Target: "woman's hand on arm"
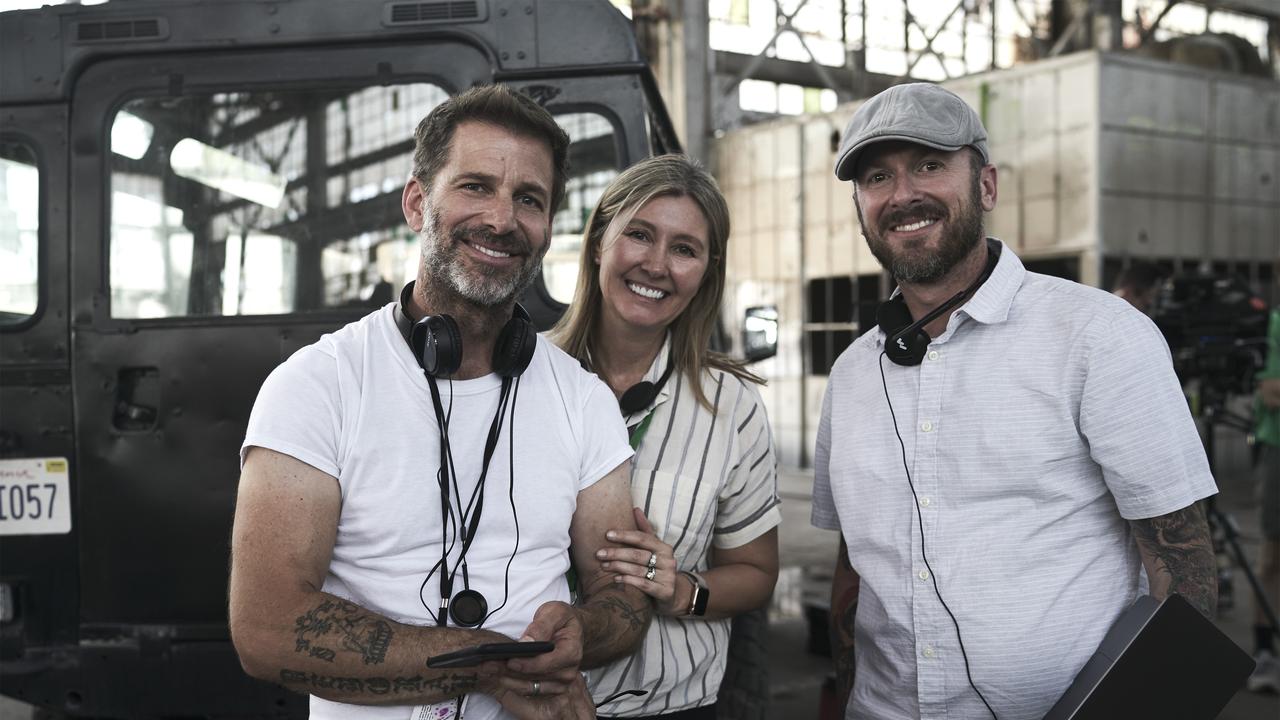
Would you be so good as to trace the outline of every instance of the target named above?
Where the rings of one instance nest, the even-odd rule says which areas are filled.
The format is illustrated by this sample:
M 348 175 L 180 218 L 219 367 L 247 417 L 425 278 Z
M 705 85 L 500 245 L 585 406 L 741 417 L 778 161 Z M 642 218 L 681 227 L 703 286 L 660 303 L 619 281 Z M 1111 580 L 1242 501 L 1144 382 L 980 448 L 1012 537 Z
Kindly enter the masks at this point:
M 679 572 L 671 547 L 659 538 L 641 509 L 637 507 L 632 509 L 637 530 L 610 529 L 607 538 L 623 547 L 603 548 L 596 553 L 604 570 L 612 574 L 615 583 L 636 588 L 653 599 L 658 614 L 666 616 L 682 615 L 687 611 L 692 593 L 688 580 Z
M 641 510 L 634 508 L 638 531 L 611 531 L 608 538 L 627 547 L 602 550 L 599 555 L 606 570 L 615 574 L 615 582 L 637 588 L 654 599 L 657 613 L 669 617 L 687 616 L 693 596 L 693 582 L 677 568 L 671 547 L 658 538 Z M 778 565 L 777 533 L 775 528 L 744 545 L 734 548 L 713 548 L 710 569 L 701 574 L 709 592 L 709 601 L 704 619 L 728 618 L 764 606 L 768 602 L 777 579 Z M 651 555 L 656 559 L 653 579 L 646 579 Z

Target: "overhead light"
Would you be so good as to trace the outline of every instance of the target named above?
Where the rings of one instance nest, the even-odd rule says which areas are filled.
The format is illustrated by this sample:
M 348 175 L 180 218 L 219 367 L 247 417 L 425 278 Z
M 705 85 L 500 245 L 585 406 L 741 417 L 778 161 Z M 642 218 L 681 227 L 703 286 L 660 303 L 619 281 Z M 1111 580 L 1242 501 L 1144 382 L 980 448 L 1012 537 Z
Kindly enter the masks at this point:
M 274 209 L 280 205 L 286 188 L 286 180 L 270 171 L 267 167 L 252 163 L 234 155 L 191 138 L 185 138 L 174 146 L 169 159 L 170 165 L 175 174 L 246 200 Z

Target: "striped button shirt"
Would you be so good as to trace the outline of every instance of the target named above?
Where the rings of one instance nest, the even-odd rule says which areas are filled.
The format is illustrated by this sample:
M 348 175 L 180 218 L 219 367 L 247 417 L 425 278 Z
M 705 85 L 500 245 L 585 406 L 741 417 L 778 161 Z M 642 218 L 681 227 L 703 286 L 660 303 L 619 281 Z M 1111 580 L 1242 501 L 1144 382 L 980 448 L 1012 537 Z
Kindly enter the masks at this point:
M 885 334 L 876 327 L 859 338 L 840 356 L 831 373 L 817 440 L 812 517 L 815 526 L 841 530 L 861 583 L 855 626 L 856 676 L 846 718 L 983 718 L 991 716 L 968 684 L 956 630 L 935 593 L 934 582 L 958 621 L 974 682 L 1002 720 L 1043 717 L 1094 651 L 1112 622 L 1140 593 L 1140 558 L 1126 520 L 1164 515 L 1217 492 L 1198 435 L 1173 370 L 1167 345 L 1153 323 L 1121 299 L 1093 288 L 1027 271 L 1007 247 L 992 275 L 953 317 L 917 367 L 899 367 L 881 356 Z M 908 484 L 895 414 L 915 494 Z
M 701 385 L 713 409 L 701 407 L 683 373 L 674 372 L 650 408 L 627 417 L 627 426 L 634 429 L 651 411 L 652 415 L 632 462 L 632 493 L 634 506 L 642 508 L 660 538 L 672 547 L 680 569 L 700 571 L 708 570 L 708 549 L 741 547 L 780 523 L 773 439 L 763 403 L 755 385 L 720 370 L 706 370 Z M 597 703 L 619 690 L 648 690 L 645 696 L 625 696 L 599 709 L 601 716 L 632 716 L 668 713 L 713 703 L 724 671 L 731 620 L 655 617 L 637 653 L 588 673 L 588 687 Z M 643 379 L 656 382 L 666 367 L 669 338 Z

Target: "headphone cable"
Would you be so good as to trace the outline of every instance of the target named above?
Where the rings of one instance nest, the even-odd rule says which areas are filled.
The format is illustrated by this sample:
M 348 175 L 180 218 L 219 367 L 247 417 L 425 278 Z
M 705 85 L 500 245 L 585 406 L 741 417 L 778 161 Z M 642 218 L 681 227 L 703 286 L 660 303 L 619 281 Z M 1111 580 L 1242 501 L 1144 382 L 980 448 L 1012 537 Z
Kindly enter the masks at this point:
M 999 719 L 983 694 L 977 687 L 972 677 L 969 663 L 957 619 L 941 595 L 936 574 L 930 566 L 925 548 L 925 535 L 919 501 L 909 469 L 905 452 L 905 445 L 896 422 L 896 414 L 893 409 L 888 390 L 883 363 L 886 353 L 882 350 L 878 362 L 884 395 L 892 418 L 894 430 L 900 445 L 903 465 L 914 501 L 914 506 L 921 535 L 921 555 L 929 574 L 937 597 L 953 623 L 963 660 L 968 683 L 994 718 Z
M 514 494 L 514 421 L 520 383 L 520 376 L 517 375 L 514 382 L 514 388 L 511 400 L 511 413 L 508 419 L 509 458 L 509 499 L 515 530 L 515 543 L 504 572 L 504 594 L 502 603 L 485 615 L 478 627 L 482 627 L 487 620 L 507 604 L 509 597 L 509 571 L 520 544 L 520 529 Z

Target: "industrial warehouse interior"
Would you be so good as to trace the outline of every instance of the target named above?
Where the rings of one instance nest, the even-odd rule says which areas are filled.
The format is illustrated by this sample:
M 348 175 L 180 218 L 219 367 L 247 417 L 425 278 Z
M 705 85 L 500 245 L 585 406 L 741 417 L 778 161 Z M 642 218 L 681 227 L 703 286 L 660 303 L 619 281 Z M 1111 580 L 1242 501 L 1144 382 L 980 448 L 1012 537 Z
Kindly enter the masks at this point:
M 722 271 L 704 345 L 656 356 L 641 414 L 621 403 L 637 470 L 664 431 L 682 443 L 678 470 L 664 442 L 650 474 L 701 480 L 713 440 L 698 424 L 649 430 L 664 397 L 684 391 L 686 351 L 748 386 L 762 408 L 769 505 L 748 519 L 711 516 L 695 565 L 666 567 L 653 549 L 646 579 L 667 570 L 693 595 L 687 611 L 657 623 L 665 597 L 656 597 L 651 628 L 685 628 L 710 610 L 729 635 L 680 635 L 689 657 L 667 674 L 702 678 L 700 701 L 606 700 L 587 666 L 583 691 L 601 717 L 739 718 L 952 717 L 1134 717 L 1099 711 L 1107 686 L 1077 715 L 1045 713 L 1082 668 L 1115 616 L 1081 615 L 1081 647 L 1063 648 L 1065 597 L 1105 592 L 1086 583 L 1087 557 L 1060 597 L 1011 597 L 1001 578 L 1069 572 L 982 557 L 1012 538 L 950 545 L 974 519 L 938 520 L 969 455 L 948 456 L 946 433 L 961 433 L 990 468 L 1043 461 L 1045 479 L 1075 459 L 1056 430 L 1066 429 L 1110 488 L 1162 465 L 1174 444 L 1161 417 L 1112 427 L 1086 413 L 1093 335 L 1053 341 L 1089 303 L 1123 313 L 1158 348 L 1099 394 L 1108 408 L 1147 407 L 1146 385 L 1175 386 L 1177 424 L 1200 441 L 1181 448 L 1210 472 L 1217 491 L 1190 499 L 1208 534 L 1197 568 L 1211 574 L 1217 607 L 1201 609 L 1248 666 L 1186 717 L 1258 720 L 1280 717 L 1280 640 L 1277 636 L 1280 418 L 1270 397 L 1280 378 L 1280 8 L 1276 0 L 464 0 L 0 0 L 0 718 L 290 718 L 343 716 L 313 701 L 352 677 L 255 672 L 236 631 L 235 561 L 255 419 L 270 376 L 378 311 L 413 323 L 410 283 L 425 284 L 428 212 L 414 226 L 409 198 L 422 177 L 421 121 L 474 87 L 500 83 L 548 114 L 567 137 L 563 192 L 551 192 L 545 254 L 518 296 L 542 354 L 582 303 L 592 260 L 605 273 L 597 221 L 626 171 L 656 156 L 682 153 L 708 172 L 726 205 L 727 245 L 704 258 Z M 876 147 L 973 153 L 973 170 L 999 191 L 960 198 L 998 249 L 939 325 L 915 323 L 932 352 L 913 369 L 853 365 L 858 349 L 902 340 L 880 313 L 912 288 L 874 243 L 923 217 L 876 210 L 866 157 L 897 183 Z M 504 545 L 489 606 L 506 605 L 520 546 L 514 476 L 527 471 L 497 413 L 475 492 L 449 489 L 448 417 L 424 390 L 425 429 L 404 421 L 394 431 L 446 457 L 421 474 L 430 503 L 431 550 L 405 580 L 416 614 L 383 612 L 397 627 L 445 624 L 445 574 L 440 527 L 456 531 L 462 555 L 483 524 L 462 497 L 492 495 L 485 518 L 511 513 L 515 546 Z M 1056 326 L 1007 348 L 976 382 L 946 355 L 983 309 L 968 312 L 1012 263 L 1059 291 L 1044 311 Z M 765 516 L 776 534 L 776 581 L 757 607 L 719 611 L 730 596 L 713 573 L 742 546 L 720 541 Z M 1071 657 L 1050 697 L 1019 704 L 1047 669 L 992 678 L 1000 607 L 1046 624 L 1044 657 Z M 1048 502 L 1087 491 L 1047 487 L 991 489 L 992 529 L 1021 514 L 1029 537 L 1063 537 L 1062 557 L 1081 553 L 1098 526 L 1064 531 L 1077 517 L 1048 517 Z M 1134 573 L 1111 587 L 1163 593 L 1150 567 L 1135 493 L 1102 496 Z M 919 82 L 961 102 L 937 123 L 985 133 L 944 147 L 929 121 L 894 116 L 876 103 L 907 96 Z M 876 564 L 902 541 L 910 566 L 887 600 Z M 872 451 L 884 450 L 899 504 L 886 520 Z M 461 701 L 443 717 L 525 717 L 518 708 Z M 979 407 L 1000 431 L 929 421 Z M 1169 680 L 1126 688 L 1130 698 L 1198 690 Z M 379 716 L 420 718 L 449 703 L 412 700 Z M 962 392 L 927 397 L 933 362 Z M 513 490 L 484 490 L 492 455 Z M 610 692 L 650 685 L 630 664 Z M 1133 333 L 1118 330 L 1098 356 L 1123 354 Z M 513 674 L 537 698 L 558 681 Z M 1101 460 L 1114 436 L 1131 472 Z M 1197 645 L 1184 649 L 1196 669 L 1216 658 Z M 874 122 L 926 129 L 875 135 Z M 696 195 L 665 189 L 639 205 Z M 918 406 L 897 394 L 910 371 Z M 570 368 L 608 377 L 581 354 Z M 1056 412 L 1054 433 L 1040 427 L 1039 410 Z M 1086 399 L 1050 395 L 1080 382 Z M 851 571 L 853 606 L 837 596 Z M 859 672 L 850 649 L 856 608 Z M 673 515 L 691 491 L 670 491 Z M 439 383 L 452 413 L 455 382 Z M 359 508 L 343 483 L 343 513 Z M 691 648 L 708 637 L 711 663 Z M 892 425 L 866 430 L 885 411 Z M 1150 542 L 1175 543 L 1168 527 Z

